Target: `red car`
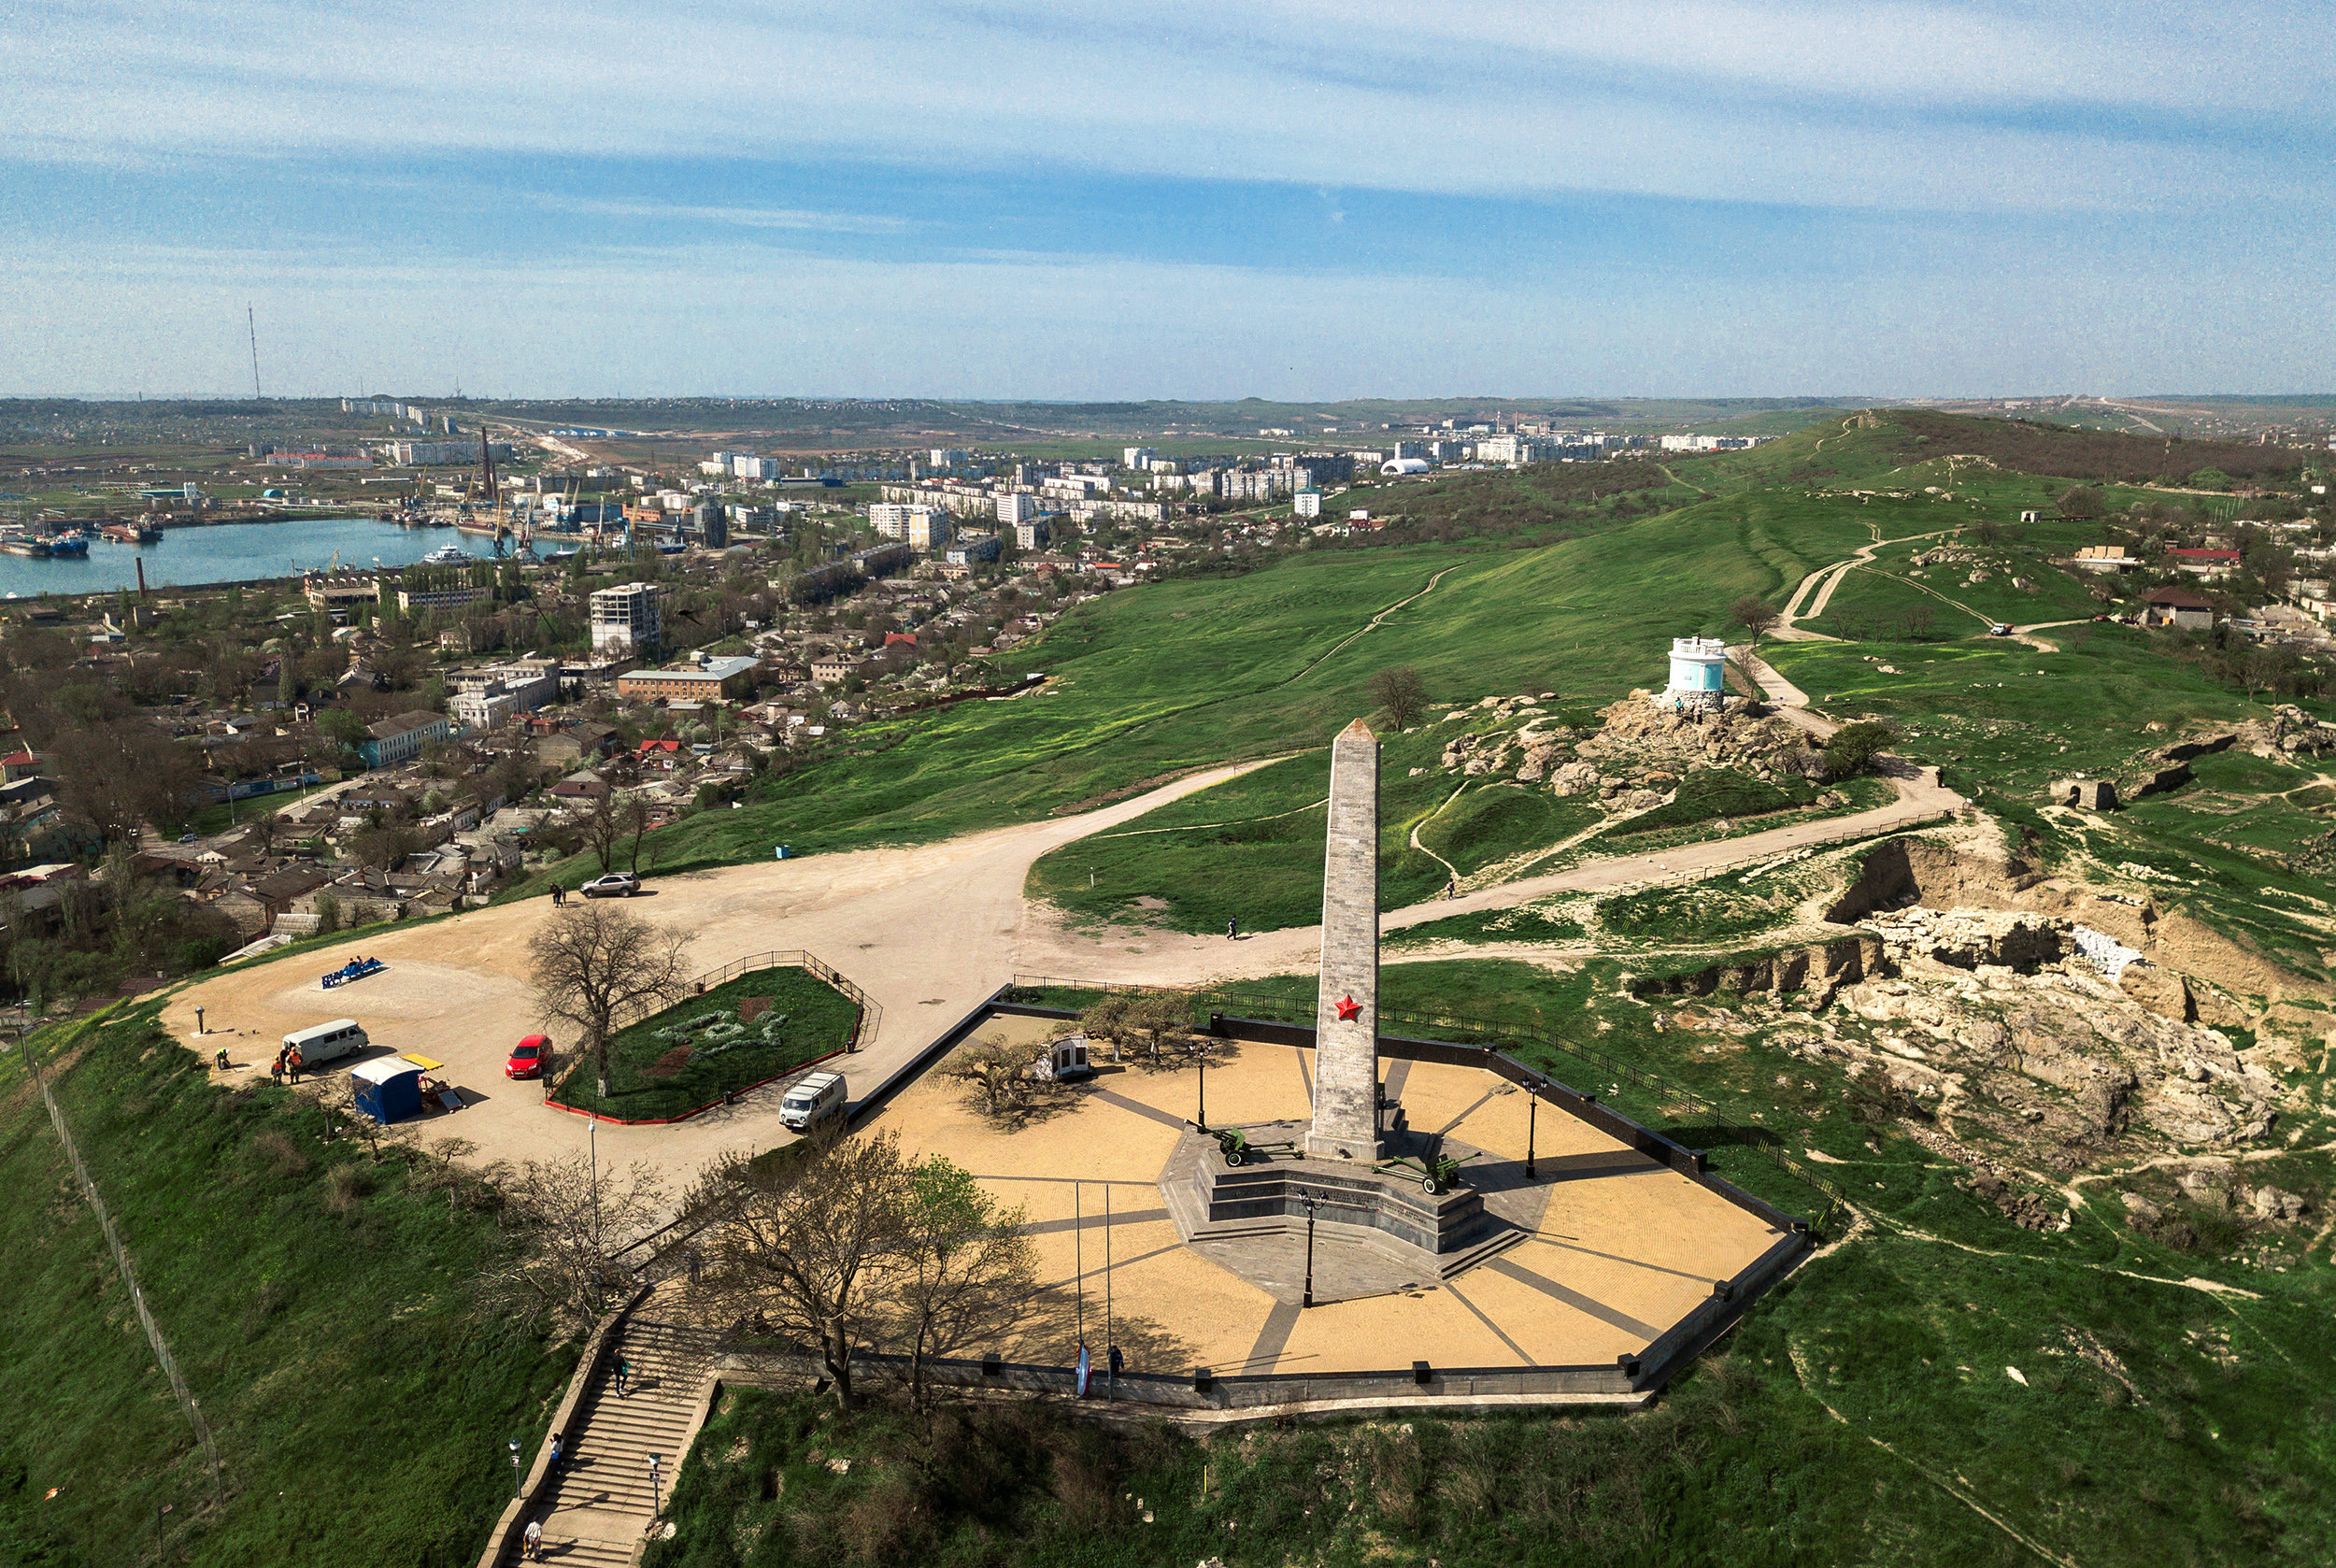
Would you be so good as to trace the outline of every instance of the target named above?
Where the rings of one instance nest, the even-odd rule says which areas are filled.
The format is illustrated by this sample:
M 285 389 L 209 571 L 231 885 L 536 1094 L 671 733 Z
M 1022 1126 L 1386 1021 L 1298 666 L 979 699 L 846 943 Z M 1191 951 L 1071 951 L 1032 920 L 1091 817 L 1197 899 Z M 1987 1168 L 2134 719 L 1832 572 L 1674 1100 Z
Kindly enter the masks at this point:
M 512 1050 L 506 1067 L 506 1077 L 513 1079 L 531 1079 L 538 1076 L 551 1053 L 551 1043 L 548 1035 L 533 1034 L 522 1039 Z

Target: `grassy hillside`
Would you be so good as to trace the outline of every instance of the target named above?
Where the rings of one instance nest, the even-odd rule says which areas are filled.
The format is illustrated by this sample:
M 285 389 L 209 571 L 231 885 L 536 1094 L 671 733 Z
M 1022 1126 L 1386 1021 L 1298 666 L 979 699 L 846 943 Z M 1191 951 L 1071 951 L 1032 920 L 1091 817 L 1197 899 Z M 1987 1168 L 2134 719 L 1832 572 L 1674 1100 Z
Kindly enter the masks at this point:
M 1549 690 L 1591 705 L 1662 678 L 1673 636 L 1726 632 L 1728 606 L 1744 592 L 1772 594 L 1872 537 L 1852 506 L 1834 503 L 1751 506 L 1721 501 L 1666 514 L 1546 549 L 1460 558 L 1429 547 L 1307 553 L 1243 578 L 1168 581 L 1087 604 L 997 665 L 1008 674 L 1039 669 L 1055 677 L 1044 692 L 854 731 L 849 754 L 790 776 L 743 810 L 696 815 L 660 834 L 660 869 L 767 857 L 777 841 L 803 851 L 928 838 L 1079 807 L 1182 769 L 1321 745 L 1352 717 L 1370 711 L 1369 676 L 1390 664 L 1414 664 L 1440 697 Z
M 1875 482 L 1949 457 L 1978 460 L 1958 463 L 1967 483 L 2017 488 L 2031 495 L 2057 494 L 2074 482 L 2187 487 L 2204 470 L 2241 483 L 2292 480 L 2304 457 L 2287 449 L 2222 441 L 2174 439 L 2076 429 L 2060 425 L 1952 415 L 1916 408 L 1883 408 L 1830 418 L 1755 449 L 1686 460 L 1671 464 L 1681 479 L 1715 490 L 1815 483 L 1834 487 Z
M 1216 1435 L 1068 1428 L 1025 1407 L 951 1411 L 928 1427 L 879 1407 L 848 1420 L 805 1397 L 746 1393 L 726 1406 L 681 1471 L 675 1498 L 676 1538 L 651 1548 L 652 1568 L 740 1568 L 817 1561 L 1093 1566 L 1188 1561 L 1497 1565 L 1570 1559 L 1628 1564 L 2081 1562 L 2091 1568 L 2318 1562 L 2336 1535 L 2336 1457 L 2328 1447 L 2336 1346 L 2323 1331 L 2336 1276 L 2323 1258 L 2275 1272 L 2204 1245 L 2180 1253 L 2136 1233 L 2108 1190 L 2090 1188 L 2065 1233 L 2020 1230 L 1921 1145 L 1863 1117 L 1837 1069 L 1814 1065 L 1761 1033 L 1716 1024 L 1724 1000 L 1681 1011 L 1659 1032 L 1651 1010 L 1615 1003 L 1611 963 L 1560 978 L 1524 965 L 1467 961 L 1391 967 L 1382 976 L 1385 1007 L 1438 1010 L 1463 997 L 1509 1048 L 1709 1152 L 1727 1176 L 1805 1213 L 1811 1194 L 1754 1146 L 1810 1153 L 1864 1210 L 1860 1224 L 1777 1290 L 1645 1414 L 1609 1420 L 1518 1416 L 1254 1428 Z M 1579 1058 L 1516 1042 L 1552 1024 L 1595 1035 L 1599 1049 L 1723 1107 L 1734 1128 L 1682 1118 L 1668 1093 L 1609 1080 Z M 2323 1162 L 2300 1156 L 2266 1162 L 2258 1178 L 2324 1191 Z M 1241 989 L 1311 999 L 1312 976 Z
M 0 1085 L 0 1236 L 13 1278 L 0 1304 L 0 1364 L 15 1405 L 0 1451 L 0 1561 L 104 1564 L 152 1561 L 159 1506 L 169 1562 L 451 1564 L 473 1561 L 511 1487 L 506 1440 L 538 1441 L 575 1355 L 478 1304 L 472 1283 L 501 1245 L 487 1190 L 430 1162 L 372 1156 L 359 1140 L 321 1141 L 322 1114 L 283 1089 L 217 1090 L 197 1060 L 154 1028 L 151 1005 L 108 1024 L 78 1023 L 41 1036 L 54 1090 L 223 1457 L 226 1506 L 213 1506 L 207 1467 L 152 1358 L 93 1218 L 78 1194 L 47 1116 L 12 1054 Z

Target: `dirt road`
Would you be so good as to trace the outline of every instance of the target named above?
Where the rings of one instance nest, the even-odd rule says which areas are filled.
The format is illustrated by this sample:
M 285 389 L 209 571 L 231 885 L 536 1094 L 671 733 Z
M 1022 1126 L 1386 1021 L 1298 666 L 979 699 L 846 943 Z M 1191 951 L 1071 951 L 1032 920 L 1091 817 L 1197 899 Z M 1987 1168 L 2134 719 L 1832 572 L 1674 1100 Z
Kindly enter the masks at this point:
M 1129 801 L 1073 818 L 1005 828 L 928 846 L 819 856 L 657 878 L 631 906 L 643 916 L 695 934 L 691 959 L 705 970 L 754 952 L 802 948 L 828 961 L 870 992 L 885 1009 L 881 1028 L 844 1067 L 856 1094 L 904 1064 L 942 1031 L 1018 973 L 1171 985 L 1310 969 L 1318 962 L 1319 928 L 1294 928 L 1234 941 L 1137 928 L 1075 929 L 1023 899 L 1028 870 L 1040 855 L 1264 764 L 1254 763 L 1207 770 Z M 385 962 L 387 971 L 329 993 L 320 988 L 320 956 L 236 969 L 183 991 L 164 1010 L 164 1024 L 205 1056 L 225 1045 L 237 1077 L 263 1072 L 284 1033 L 343 1016 L 356 1017 L 383 1051 L 427 1053 L 471 1104 L 420 1124 L 423 1137 L 468 1139 L 480 1160 L 546 1158 L 582 1147 L 591 1123 L 544 1105 L 539 1087 L 506 1081 L 501 1071 L 510 1044 L 538 1027 L 526 976 L 526 943 L 552 908 L 540 898 L 372 935 L 355 950 Z M 1383 914 L 1383 931 L 1543 898 L 1728 868 L 1841 837 L 1881 832 L 1960 805 L 1953 792 L 1918 775 L 1896 779 L 1900 800 L 1877 810 L 1645 856 L 1617 857 Z M 612 1161 L 650 1160 L 680 1180 L 729 1149 L 762 1149 L 786 1141 L 772 1088 L 675 1127 L 599 1127 L 598 1152 Z M 195 1036 L 195 1007 L 205 1008 L 209 1033 Z
M 1031 863 L 1048 851 L 1263 764 L 1253 763 L 1213 769 L 1097 811 L 918 847 L 821 856 L 657 878 L 629 906 L 642 916 L 694 934 L 691 961 L 709 970 L 746 953 L 802 948 L 829 962 L 870 992 L 885 1009 L 881 1030 L 846 1066 L 848 1082 L 874 1084 L 1015 974 L 1025 917 L 1022 891 Z M 230 1077 L 264 1072 L 282 1033 L 341 1016 L 358 1018 L 377 1048 L 423 1053 L 447 1064 L 446 1079 L 465 1090 L 466 1109 L 422 1123 L 423 1136 L 467 1138 L 484 1158 L 543 1158 L 582 1147 L 590 1125 L 583 1119 L 545 1107 L 537 1086 L 506 1081 L 502 1068 L 511 1044 L 538 1026 L 526 978 L 526 943 L 552 908 L 541 897 L 371 935 L 355 950 L 384 961 L 388 971 L 327 993 L 318 984 L 325 958 L 294 959 L 229 972 L 182 991 L 164 1011 L 164 1023 L 207 1056 L 223 1044 L 238 1065 Z M 774 1088 L 673 1128 L 600 1127 L 597 1147 L 605 1159 L 648 1158 L 682 1176 L 733 1147 L 763 1148 L 783 1141 Z M 194 1036 L 195 1007 L 205 1007 L 208 1034 Z

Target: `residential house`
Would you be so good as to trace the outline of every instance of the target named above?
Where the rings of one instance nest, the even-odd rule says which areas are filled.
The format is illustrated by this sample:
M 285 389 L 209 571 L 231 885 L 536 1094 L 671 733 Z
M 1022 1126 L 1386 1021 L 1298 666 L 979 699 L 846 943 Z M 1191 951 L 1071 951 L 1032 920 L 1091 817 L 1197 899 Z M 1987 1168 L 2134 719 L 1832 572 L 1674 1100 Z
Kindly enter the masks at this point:
M 2144 624 L 2155 626 L 2171 625 L 2186 629 L 2205 629 L 2213 626 L 2215 619 L 2213 601 L 2194 592 L 2174 588 L 2160 588 L 2148 591 L 2143 596 L 2145 605 Z
M 608 756 L 615 750 L 620 738 L 613 727 L 586 720 L 536 739 L 534 746 L 536 758 L 548 763 L 559 763 Z
M 590 802 L 606 798 L 613 792 L 611 787 L 599 775 L 589 769 L 582 769 L 567 776 L 553 785 L 548 792 L 560 799 Z
M 2209 578 L 2225 577 L 2239 567 L 2241 560 L 2240 552 L 2229 549 L 2177 549 L 2167 551 L 2167 563 L 2172 569 L 2193 576 Z
M 2070 563 L 2077 569 L 2087 572 L 2123 574 L 2139 568 L 2142 563 L 2139 559 L 2129 554 L 2125 546 L 2117 544 L 2081 547 Z

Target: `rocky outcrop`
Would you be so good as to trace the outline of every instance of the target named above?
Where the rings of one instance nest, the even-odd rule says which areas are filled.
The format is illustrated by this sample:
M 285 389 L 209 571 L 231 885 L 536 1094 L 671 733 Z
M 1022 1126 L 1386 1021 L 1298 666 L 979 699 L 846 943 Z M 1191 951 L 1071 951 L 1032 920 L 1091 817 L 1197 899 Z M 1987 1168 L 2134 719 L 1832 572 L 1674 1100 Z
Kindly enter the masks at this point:
M 1822 997 L 1814 1005 L 1824 1006 L 1840 987 L 1879 973 L 1884 949 L 1878 938 L 1860 934 L 1730 963 L 1710 965 L 1689 972 L 1632 978 L 1627 985 L 1631 993 L 1642 997 L 1739 993 L 1819 991 Z
M 2253 721 L 2242 728 L 2240 737 L 2258 755 L 2308 759 L 2336 755 L 2336 725 L 2318 720 L 2291 705 L 2283 705 L 2274 709 L 2271 719 Z

